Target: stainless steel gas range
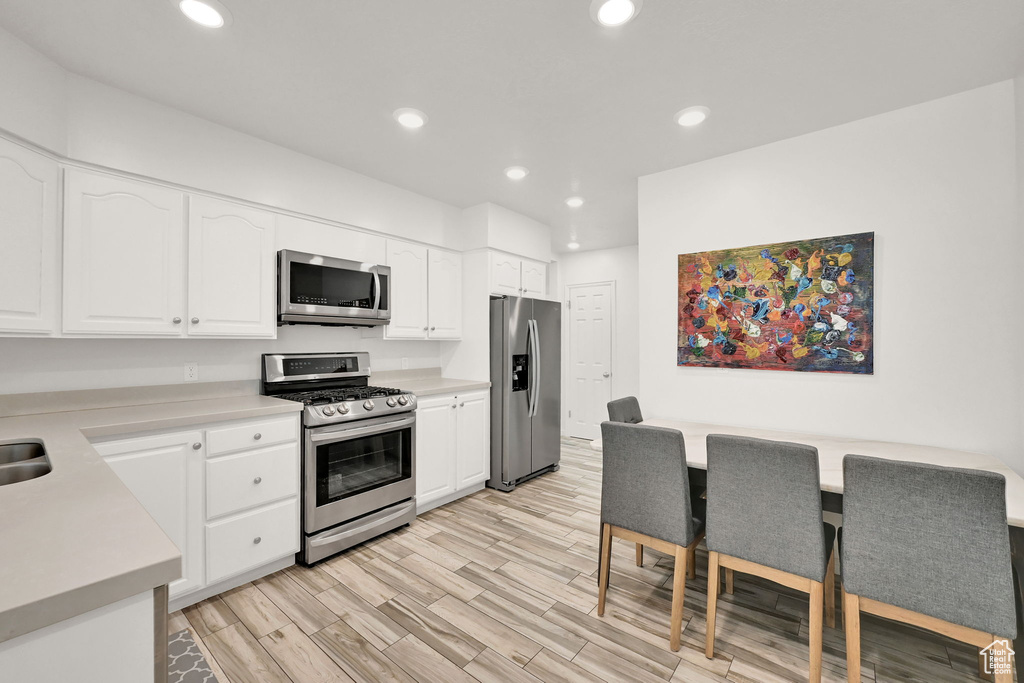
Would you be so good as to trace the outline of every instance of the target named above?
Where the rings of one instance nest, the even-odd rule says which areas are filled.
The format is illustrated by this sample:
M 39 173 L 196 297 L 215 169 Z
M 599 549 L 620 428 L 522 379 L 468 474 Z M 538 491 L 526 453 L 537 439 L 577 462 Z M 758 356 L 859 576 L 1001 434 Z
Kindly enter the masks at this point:
M 414 520 L 416 512 L 415 493 L 415 395 L 395 389 L 368 386 L 369 355 L 361 353 L 267 354 L 263 356 L 263 394 L 304 403 L 302 474 L 303 497 L 302 520 L 303 541 L 298 559 L 305 564 L 313 564 L 340 551 Z

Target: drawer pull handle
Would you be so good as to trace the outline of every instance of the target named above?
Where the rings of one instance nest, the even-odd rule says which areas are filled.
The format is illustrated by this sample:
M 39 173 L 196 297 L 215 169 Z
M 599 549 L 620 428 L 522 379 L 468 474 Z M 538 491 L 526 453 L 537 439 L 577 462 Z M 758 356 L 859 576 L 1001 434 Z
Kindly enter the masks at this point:
M 255 441 L 256 440 L 260 440 L 262 437 L 261 433 L 255 433 L 253 437 Z
M 253 480 L 254 484 L 260 484 L 262 481 L 262 477 L 258 476 Z
M 192 445 L 193 450 L 200 450 L 202 446 L 201 442 L 197 442 Z
M 262 538 L 258 536 L 253 539 L 253 543 L 256 544 L 262 543 L 261 542 Z

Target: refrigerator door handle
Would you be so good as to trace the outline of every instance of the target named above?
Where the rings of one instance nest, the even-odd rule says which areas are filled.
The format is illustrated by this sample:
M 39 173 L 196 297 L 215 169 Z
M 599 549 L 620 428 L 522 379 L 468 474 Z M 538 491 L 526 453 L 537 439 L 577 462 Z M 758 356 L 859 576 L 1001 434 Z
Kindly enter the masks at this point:
M 530 409 L 529 414 L 531 418 L 537 415 L 539 399 L 540 365 L 540 354 L 539 329 L 535 319 L 531 319 L 529 323 L 531 354 L 530 363 L 531 377 L 530 400 Z

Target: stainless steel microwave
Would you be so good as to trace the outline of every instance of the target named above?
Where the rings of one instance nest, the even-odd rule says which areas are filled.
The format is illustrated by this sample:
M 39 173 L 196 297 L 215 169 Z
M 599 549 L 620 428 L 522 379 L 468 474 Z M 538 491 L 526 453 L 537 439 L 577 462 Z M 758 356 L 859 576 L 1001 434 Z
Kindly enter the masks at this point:
M 389 266 L 379 265 L 282 249 L 278 255 L 279 293 L 278 325 L 303 324 L 353 326 L 373 326 L 387 324 L 390 319 L 390 296 L 391 270 Z

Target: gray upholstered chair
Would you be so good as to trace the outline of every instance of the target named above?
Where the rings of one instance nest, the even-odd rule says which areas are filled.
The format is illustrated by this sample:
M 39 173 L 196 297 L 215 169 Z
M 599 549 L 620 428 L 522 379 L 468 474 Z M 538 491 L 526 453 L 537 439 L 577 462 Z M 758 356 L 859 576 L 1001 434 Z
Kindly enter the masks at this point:
M 689 480 L 683 436 L 678 430 L 624 423 L 605 422 L 601 424 L 603 443 L 603 466 L 601 508 L 602 522 L 598 614 L 603 617 L 610 573 L 612 537 L 616 537 L 646 545 L 673 556 L 675 560 L 670 628 L 670 646 L 673 651 L 679 650 L 687 568 L 692 565 L 696 546 L 703 537 L 703 520 L 694 517 L 690 497 Z
M 607 405 L 609 417 L 609 421 L 616 422 L 634 424 L 641 423 L 643 419 L 638 400 L 635 396 L 629 396 L 623 398 L 612 400 Z M 636 543 L 636 566 L 643 566 L 643 543 Z
M 849 681 L 860 681 L 860 613 L 867 613 L 904 622 L 986 649 L 997 640 L 1013 640 L 1017 631 L 1006 508 L 1005 477 L 994 473 L 853 455 L 844 457 L 843 533 L 840 542 Z M 1013 683 L 1013 673 L 996 674 L 995 681 Z
M 638 401 L 634 396 L 629 396 L 611 401 L 607 405 L 609 417 L 609 421 L 634 424 L 642 422 L 643 419 Z
M 821 679 L 823 606 L 830 626 L 835 624 L 834 547 L 836 528 L 823 522 L 817 449 L 807 445 L 725 435 L 708 435 L 707 440 L 707 545 L 709 552 L 706 655 L 710 659 L 714 655 L 715 621 L 720 582 L 720 568 L 756 575 L 810 594 L 809 633 L 810 661 L 809 680 L 816 683 Z

